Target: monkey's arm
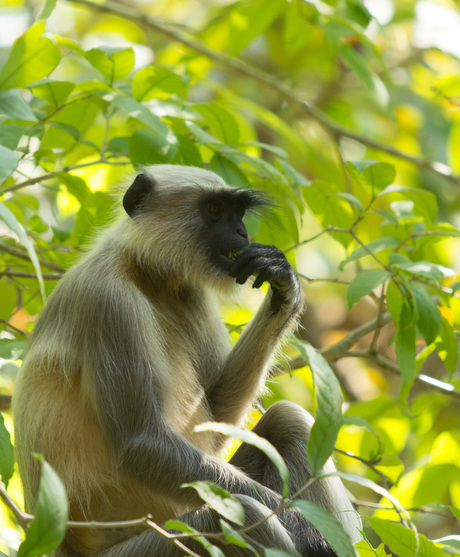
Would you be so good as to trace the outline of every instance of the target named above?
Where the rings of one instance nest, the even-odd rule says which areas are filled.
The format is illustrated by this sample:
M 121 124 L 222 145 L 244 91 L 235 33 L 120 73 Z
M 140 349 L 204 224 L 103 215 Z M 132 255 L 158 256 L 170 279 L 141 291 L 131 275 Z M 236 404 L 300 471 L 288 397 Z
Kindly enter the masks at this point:
M 282 338 L 292 330 L 303 307 L 303 292 L 294 270 L 280 250 L 275 247 L 253 243 L 242 250 L 236 258 L 231 274 L 239 284 L 244 284 L 251 275 L 257 276 L 252 287 L 258 288 L 267 280 L 271 286 L 263 303 L 255 317 L 247 326 L 227 358 L 218 380 L 209 394 L 213 416 L 216 421 L 239 423 L 246 415 L 248 407 L 261 391 L 275 352 Z
M 146 321 L 147 311 L 146 304 L 123 284 L 118 293 L 112 284 L 110 295 L 104 289 L 94 295 L 94 299 L 87 300 L 90 322 L 84 346 L 80 347 L 86 358 L 83 368 L 82 386 L 87 402 L 94 407 L 120 473 L 130 476 L 162 495 L 196 506 L 202 503 L 193 489 L 180 489 L 181 484 L 199 480 L 208 480 L 218 484 L 230 492 L 245 494 L 259 500 L 259 494 L 271 509 L 275 509 L 280 499 L 276 493 L 252 480 L 235 467 L 203 452 L 171 428 L 167 423 L 163 413 L 161 377 L 155 363 L 150 356 L 152 339 L 147 336 L 151 323 Z

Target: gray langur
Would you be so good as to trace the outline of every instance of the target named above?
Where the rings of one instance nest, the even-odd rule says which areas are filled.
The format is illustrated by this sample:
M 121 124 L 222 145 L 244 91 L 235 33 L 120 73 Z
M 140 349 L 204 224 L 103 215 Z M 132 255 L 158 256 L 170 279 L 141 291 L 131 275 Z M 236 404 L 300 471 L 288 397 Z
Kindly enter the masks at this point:
M 218 458 L 226 439 L 214 431 L 190 434 L 195 425 L 210 420 L 241 425 L 263 387 L 275 352 L 282 338 L 294 328 L 304 301 L 298 278 L 282 252 L 275 247 L 249 242 L 243 219 L 245 213 L 265 203 L 264 196 L 254 191 L 230 187 L 214 173 L 194 167 L 160 165 L 146 168 L 134 181 L 123 197 L 125 213 L 59 282 L 36 325 L 28 352 L 16 382 L 13 402 L 18 465 L 23 483 L 27 511 L 34 512 L 41 469 L 30 453 L 42 453 L 61 477 L 68 493 L 71 520 L 119 521 L 150 515 L 158 524 L 176 517 L 202 532 L 219 532 L 219 516 L 202 502 L 194 488 L 181 488 L 181 484 L 207 479 L 235 495 L 245 507 L 247 525 L 260 521 L 279 505 L 282 486 L 279 474 L 261 451 L 243 444 L 228 463 Z M 157 533 L 144 528 L 122 529 L 69 529 L 56 556 L 175 557 L 184 553 Z M 280 402 L 270 407 L 253 430 L 276 446 L 286 462 L 291 474 L 290 493 L 298 492 L 311 477 L 304 453 L 312 423 L 311 415 L 294 403 Z M 281 549 L 293 556 L 331 556 L 335 554 L 322 536 L 296 510 L 287 508 L 250 532 L 253 543 Z M 237 289 L 253 275 L 256 289 L 267 281 L 271 286 L 258 312 L 232 348 L 219 314 L 217 296 Z M 359 537 L 359 522 L 339 478 L 329 478 L 316 483 L 300 495 L 316 502 L 334 514 L 355 542 Z M 252 555 L 248 550 L 227 544 L 222 551 L 229 557 Z M 186 543 L 197 553 L 206 551 L 189 539 Z

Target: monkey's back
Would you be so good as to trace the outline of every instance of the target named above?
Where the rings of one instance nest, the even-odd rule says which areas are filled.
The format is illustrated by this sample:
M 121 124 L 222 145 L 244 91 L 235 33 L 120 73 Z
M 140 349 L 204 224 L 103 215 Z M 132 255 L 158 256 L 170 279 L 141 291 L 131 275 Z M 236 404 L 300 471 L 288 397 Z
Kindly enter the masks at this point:
M 104 521 L 127 520 L 151 514 L 156 522 L 162 522 L 187 510 L 136 481 L 119 473 L 106 435 L 103 430 L 92 399 L 93 391 L 87 384 L 90 374 L 98 371 L 92 367 L 91 356 L 84 353 L 86 345 L 82 338 L 94 337 L 96 343 L 100 332 L 93 316 L 112 306 L 112 297 L 116 294 L 121 302 L 126 291 L 115 292 L 121 286 L 129 288 L 120 277 L 119 253 L 109 244 L 92 252 L 66 274 L 51 296 L 43 313 L 37 322 L 27 355 L 17 377 L 13 400 L 17 461 L 23 484 L 26 510 L 33 513 L 39 488 L 40 466 L 31 453 L 41 453 L 62 479 L 69 499 L 71 520 L 91 520 Z M 200 386 L 192 365 L 184 364 L 177 371 L 178 377 L 166 376 L 160 379 L 168 413 L 188 418 L 182 425 L 188 438 L 205 449 L 212 451 L 212 439 L 204 433 L 191 437 L 190 432 L 194 424 L 211 419 L 205 402 L 204 391 L 200 394 L 203 404 L 180 408 Z M 135 290 L 141 306 L 139 313 L 149 320 L 151 358 L 174 365 L 179 353 L 177 349 L 170 358 L 162 347 L 166 341 L 155 319 L 154 308 Z M 114 544 L 114 532 L 96 531 L 81 529 L 69 533 L 72 546 L 82 551 L 100 551 Z M 104 287 L 97 294 L 90 290 L 94 281 L 100 281 L 111 294 L 104 299 Z M 121 540 L 133 536 L 133 531 L 119 529 L 116 533 Z M 107 327 L 117 327 L 115 323 L 106 323 Z M 145 322 L 135 324 L 141 329 Z

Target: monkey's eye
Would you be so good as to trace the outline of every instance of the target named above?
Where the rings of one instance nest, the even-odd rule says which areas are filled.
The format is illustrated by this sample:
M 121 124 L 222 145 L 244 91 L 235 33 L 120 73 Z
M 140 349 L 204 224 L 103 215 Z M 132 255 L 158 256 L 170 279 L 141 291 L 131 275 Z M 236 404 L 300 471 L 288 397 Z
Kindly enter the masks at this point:
M 222 209 L 220 205 L 216 203 L 208 203 L 207 208 L 208 211 L 211 216 L 216 217 L 220 216 Z

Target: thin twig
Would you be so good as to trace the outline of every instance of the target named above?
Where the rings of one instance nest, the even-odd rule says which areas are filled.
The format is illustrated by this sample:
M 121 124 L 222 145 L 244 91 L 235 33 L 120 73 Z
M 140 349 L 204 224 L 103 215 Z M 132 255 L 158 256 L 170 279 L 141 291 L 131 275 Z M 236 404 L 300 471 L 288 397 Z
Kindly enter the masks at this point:
M 299 107 L 304 114 L 318 122 L 333 138 L 345 137 L 356 141 L 368 147 L 375 149 L 411 163 L 421 168 L 444 178 L 456 186 L 460 186 L 460 176 L 454 175 L 449 167 L 439 162 L 434 162 L 402 152 L 389 145 L 383 144 L 345 128 L 336 122 L 317 108 L 297 96 L 290 86 L 283 84 L 279 78 L 241 60 L 210 48 L 199 41 L 170 24 L 159 21 L 152 17 L 142 13 L 128 5 L 111 0 L 106 0 L 102 5 L 88 0 L 68 0 L 72 3 L 82 5 L 97 11 L 114 14 L 124 19 L 132 21 L 141 27 L 147 27 L 154 30 L 202 55 L 227 69 L 261 83 L 277 92 L 284 100 Z
M 35 273 L 31 273 L 19 271 L 6 271 L 0 271 L 0 278 L 6 276 L 4 277 L 17 278 L 25 278 L 36 279 L 37 275 Z M 42 273 L 42 278 L 45 280 L 58 280 L 63 277 L 61 273 Z
M 25 250 L 23 251 L 19 248 L 6 243 L 0 242 L 0 252 L 8 253 L 13 256 L 29 262 L 30 262 L 30 258 Z M 63 273 L 67 270 L 65 268 L 54 262 L 45 260 L 39 258 L 40 266 L 53 270 L 59 273 Z

